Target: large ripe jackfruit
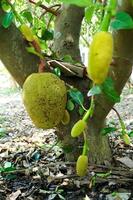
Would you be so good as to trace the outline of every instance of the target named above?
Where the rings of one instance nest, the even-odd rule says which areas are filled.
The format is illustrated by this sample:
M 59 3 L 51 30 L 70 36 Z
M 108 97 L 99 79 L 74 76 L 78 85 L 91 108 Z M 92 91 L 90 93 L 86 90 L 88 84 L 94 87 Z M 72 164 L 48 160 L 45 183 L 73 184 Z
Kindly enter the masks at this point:
M 29 115 L 36 127 L 45 129 L 52 128 L 59 124 L 63 117 L 65 110 L 66 103 L 67 99 L 67 93 L 64 81 L 63 81 L 58 77 L 55 75 L 51 73 L 32 73 L 26 80 L 23 86 L 23 98 L 24 104 Z

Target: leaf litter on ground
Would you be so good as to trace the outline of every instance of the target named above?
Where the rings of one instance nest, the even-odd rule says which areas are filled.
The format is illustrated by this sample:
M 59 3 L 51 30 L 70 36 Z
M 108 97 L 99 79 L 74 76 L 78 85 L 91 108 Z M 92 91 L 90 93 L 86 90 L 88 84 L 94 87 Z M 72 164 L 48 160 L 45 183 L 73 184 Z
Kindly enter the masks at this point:
M 133 147 L 125 145 L 119 136 L 119 123 L 114 113 L 112 111 L 108 116 L 108 123 L 113 122 L 117 130 L 109 135 L 112 148 L 117 168 L 113 168 L 102 166 L 89 166 L 88 176 L 84 178 L 79 178 L 75 173 L 75 162 L 65 162 L 65 157 L 55 134 L 55 130 L 53 129 L 45 131 L 41 129 L 36 129 L 27 115 L 22 102 L 20 92 L 17 91 L 9 96 L 0 93 L 0 120 L 0 130 L 6 133 L 0 139 L 0 199 L 3 200 L 7 198 L 11 200 L 20 199 L 39 199 L 37 200 L 46 199 L 88 199 L 97 199 L 101 200 L 110 195 L 114 192 L 118 194 L 126 191 L 131 197 L 131 183 L 133 183 L 133 172 L 131 168 L 133 160 Z M 126 87 L 122 95 L 122 102 L 116 105 L 117 110 L 120 112 L 129 130 L 133 129 L 133 109 L 132 107 L 133 93 L 130 94 Z

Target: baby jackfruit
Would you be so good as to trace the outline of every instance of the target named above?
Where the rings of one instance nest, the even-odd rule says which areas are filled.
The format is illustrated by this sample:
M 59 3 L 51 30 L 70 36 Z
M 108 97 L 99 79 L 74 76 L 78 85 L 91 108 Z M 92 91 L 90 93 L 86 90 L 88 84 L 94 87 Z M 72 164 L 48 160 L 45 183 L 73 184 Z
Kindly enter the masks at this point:
M 34 34 L 32 32 L 31 28 L 26 25 L 27 24 L 23 24 L 20 26 L 20 30 L 24 36 L 27 41 L 32 42 L 34 39 Z
M 71 131 L 71 136 L 74 137 L 78 137 L 82 132 L 83 134 L 83 132 L 87 126 L 86 122 L 82 120 L 80 120 L 76 122 L 73 127 Z
M 29 115 L 36 127 L 45 129 L 52 128 L 59 124 L 63 117 L 65 110 L 66 103 L 67 99 L 67 93 L 64 81 L 63 81 L 58 77 L 55 75 L 51 73 L 33 73 L 28 77 L 24 83 L 23 88 L 23 98 L 24 104 Z
M 122 135 L 123 140 L 126 145 L 130 145 L 131 141 L 131 140 L 127 133 L 126 133 Z
M 76 171 L 78 176 L 85 176 L 87 172 L 88 164 L 88 157 L 85 155 L 80 155 L 78 158 L 76 165 Z
M 63 125 L 65 125 L 69 124 L 70 120 L 70 115 L 68 111 L 66 109 L 63 116 L 63 117 L 61 121 Z
M 93 40 L 90 46 L 87 71 L 90 78 L 96 84 L 100 84 L 104 82 L 107 76 L 109 68 L 110 63 L 111 63 L 113 51 L 113 38 L 111 33 L 102 31 L 103 32 L 99 32 L 94 35 Z

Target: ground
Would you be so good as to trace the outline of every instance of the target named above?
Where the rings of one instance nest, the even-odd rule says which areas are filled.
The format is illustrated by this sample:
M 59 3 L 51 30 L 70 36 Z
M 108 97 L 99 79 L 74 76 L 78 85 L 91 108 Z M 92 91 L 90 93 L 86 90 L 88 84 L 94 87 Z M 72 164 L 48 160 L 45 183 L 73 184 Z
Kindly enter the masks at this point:
M 1 171 L 0 180 L 0 200 L 47 200 L 58 199 L 75 200 L 73 199 L 82 200 L 84 199 L 89 200 L 114 200 L 124 200 L 133 199 L 133 145 L 126 146 L 120 136 L 120 128 L 117 116 L 113 111 L 109 114 L 107 122 L 110 126 L 117 127 L 118 130 L 110 134 L 110 144 L 112 148 L 114 161 L 114 166 L 107 165 L 95 166 L 88 166 L 88 175 L 84 178 L 77 177 L 75 170 L 75 163 L 65 162 L 64 158 L 64 154 L 61 149 L 61 144 L 55 135 L 55 130 L 53 129 L 45 131 L 41 129 L 38 129 L 33 125 L 24 108 L 21 95 L 21 90 L 14 82 L 5 70 L 1 69 L 0 72 L 0 173 Z M 133 88 L 131 88 L 127 85 L 124 89 L 121 97 L 122 101 L 118 104 L 115 107 L 123 118 L 130 136 L 132 136 L 133 124 L 133 108 L 132 104 L 133 100 Z

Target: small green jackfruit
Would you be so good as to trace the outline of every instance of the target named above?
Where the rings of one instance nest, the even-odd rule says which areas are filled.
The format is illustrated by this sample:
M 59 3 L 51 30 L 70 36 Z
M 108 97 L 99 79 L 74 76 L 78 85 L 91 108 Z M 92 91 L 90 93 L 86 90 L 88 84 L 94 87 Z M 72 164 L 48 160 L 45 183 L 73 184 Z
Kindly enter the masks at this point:
M 34 34 L 32 32 L 31 28 L 26 25 L 27 24 L 23 24 L 20 26 L 20 30 L 24 36 L 27 41 L 32 42 L 34 39 Z
M 76 165 L 76 171 L 78 176 L 85 176 L 87 172 L 88 164 L 88 157 L 85 155 L 80 155 L 78 158 Z
M 67 92 L 65 84 L 60 78 L 55 75 L 51 73 L 33 73 L 28 77 L 24 83 L 23 88 L 23 98 L 24 104 L 29 115 L 36 127 L 45 129 L 52 128 L 59 124 L 61 121 L 63 117 L 65 110 L 67 98 Z
M 61 121 L 63 125 L 65 125 L 69 124 L 70 120 L 70 115 L 68 111 L 66 109 L 63 116 L 63 117 Z
M 71 131 L 71 136 L 74 137 L 78 137 L 82 132 L 83 134 L 83 132 L 85 129 L 87 125 L 85 121 L 84 120 L 80 120 L 76 122 L 73 127 Z
M 127 133 L 126 133 L 122 135 L 122 138 L 123 140 L 126 145 L 130 145 L 131 141 L 131 140 Z

